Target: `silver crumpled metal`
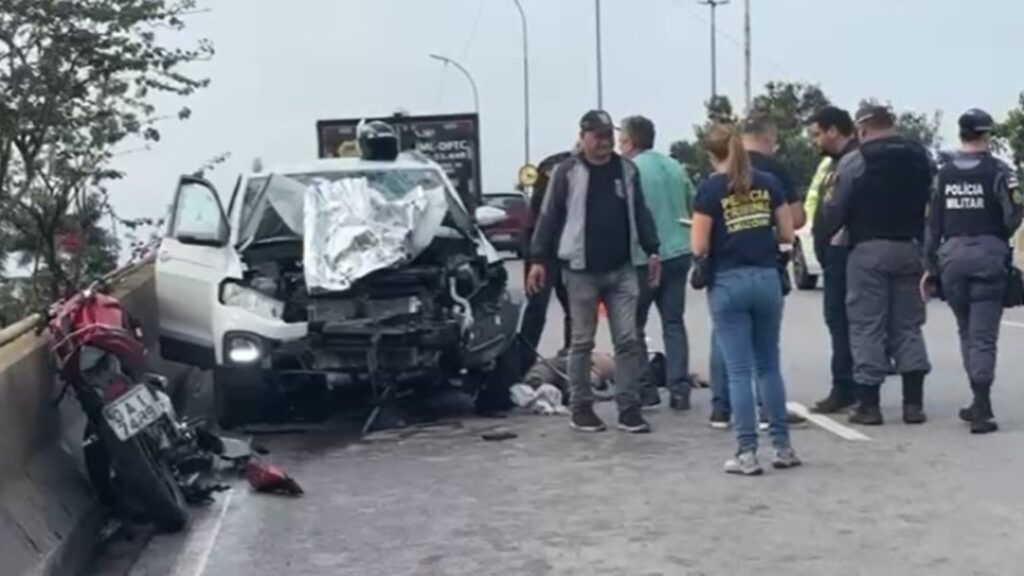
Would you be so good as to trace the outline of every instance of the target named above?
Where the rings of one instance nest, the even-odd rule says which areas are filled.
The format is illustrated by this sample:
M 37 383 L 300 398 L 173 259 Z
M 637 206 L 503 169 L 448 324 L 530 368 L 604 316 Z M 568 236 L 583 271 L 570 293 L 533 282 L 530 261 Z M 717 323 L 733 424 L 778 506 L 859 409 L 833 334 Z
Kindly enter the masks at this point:
M 307 188 L 304 207 L 304 270 L 307 289 L 311 294 L 346 291 L 358 280 L 373 272 L 412 260 L 428 247 L 442 224 L 447 208 L 444 187 L 427 189 L 417 187 L 398 199 L 389 199 L 380 191 L 373 188 L 365 178 L 348 178 L 331 182 L 323 181 Z

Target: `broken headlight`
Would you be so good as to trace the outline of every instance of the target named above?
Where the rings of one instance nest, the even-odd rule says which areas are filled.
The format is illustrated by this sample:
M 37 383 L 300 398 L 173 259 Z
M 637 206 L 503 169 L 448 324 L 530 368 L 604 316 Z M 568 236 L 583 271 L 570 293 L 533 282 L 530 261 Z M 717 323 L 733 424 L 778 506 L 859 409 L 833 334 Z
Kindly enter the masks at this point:
M 227 282 L 222 285 L 220 297 L 221 302 L 227 306 L 241 308 L 260 316 L 271 319 L 281 319 L 285 307 L 284 303 L 263 293 L 235 283 Z

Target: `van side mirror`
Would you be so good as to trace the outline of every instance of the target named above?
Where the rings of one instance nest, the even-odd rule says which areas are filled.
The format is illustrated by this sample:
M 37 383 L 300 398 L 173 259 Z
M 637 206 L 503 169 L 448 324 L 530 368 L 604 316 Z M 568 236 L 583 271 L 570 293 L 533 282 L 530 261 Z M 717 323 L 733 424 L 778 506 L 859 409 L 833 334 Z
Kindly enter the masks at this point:
M 504 221 L 508 216 L 504 210 L 490 206 L 483 206 L 478 208 L 475 213 L 475 217 L 478 225 L 482 228 L 486 228 L 494 226 Z

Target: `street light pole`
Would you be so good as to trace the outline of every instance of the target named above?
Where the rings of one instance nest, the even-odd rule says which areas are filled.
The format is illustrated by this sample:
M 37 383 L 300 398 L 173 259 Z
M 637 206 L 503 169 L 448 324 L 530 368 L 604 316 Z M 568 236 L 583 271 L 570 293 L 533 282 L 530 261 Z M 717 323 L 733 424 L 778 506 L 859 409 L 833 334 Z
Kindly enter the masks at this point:
M 744 83 L 745 83 L 745 102 L 746 112 L 749 113 L 752 105 L 751 72 L 752 64 L 752 42 L 751 25 L 750 0 L 745 0 L 744 12 L 745 58 Z
M 524 90 L 524 165 L 530 163 L 530 105 L 529 60 L 528 37 L 526 16 L 522 6 L 520 0 L 513 0 L 520 14 L 522 29 Z
M 717 26 L 716 19 L 718 6 L 728 4 L 731 0 L 699 0 L 698 4 L 709 6 L 711 14 L 711 39 L 711 98 L 713 102 L 717 95 L 717 40 L 716 36 L 717 32 Z
M 596 50 L 597 79 L 598 101 L 598 109 L 603 110 L 603 70 L 602 47 L 601 5 L 600 0 L 595 0 Z
M 477 86 L 474 79 L 467 69 L 457 62 L 447 57 L 435 54 L 430 54 L 429 57 L 436 60 L 443 62 L 446 66 L 449 65 L 453 66 L 461 72 L 468 80 L 472 88 L 474 100 L 474 108 L 476 113 L 479 114 L 479 96 Z

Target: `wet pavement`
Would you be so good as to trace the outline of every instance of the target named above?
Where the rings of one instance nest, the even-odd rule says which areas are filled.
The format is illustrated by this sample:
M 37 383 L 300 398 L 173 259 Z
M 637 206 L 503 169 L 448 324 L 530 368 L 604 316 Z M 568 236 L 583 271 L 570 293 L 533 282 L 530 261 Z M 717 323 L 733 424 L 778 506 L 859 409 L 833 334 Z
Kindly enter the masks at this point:
M 614 432 L 587 436 L 568 429 L 566 417 L 521 415 L 503 420 L 466 419 L 404 433 L 389 432 L 358 440 L 349 430 L 327 426 L 308 433 L 262 437 L 273 463 L 282 465 L 302 484 L 307 496 L 298 499 L 254 494 L 241 482 L 209 508 L 196 510 L 189 533 L 113 543 L 89 576 L 472 575 L 741 575 L 754 573 L 796 575 L 1001 575 L 1021 573 L 1024 553 L 1016 542 L 1024 526 L 1020 489 L 1024 468 L 1024 393 L 1019 386 L 1024 360 L 1016 351 L 1024 341 L 1024 313 L 1013 312 L 1004 325 L 996 409 L 1004 430 L 990 437 L 972 437 L 956 418 L 956 409 L 969 396 L 960 365 L 952 315 L 938 302 L 929 309 L 928 342 L 936 371 L 927 386 L 929 424 L 908 428 L 899 420 L 899 380 L 890 380 L 883 393 L 887 426 L 860 430 L 868 439 L 855 442 L 817 425 L 793 432 L 793 442 L 806 463 L 803 468 L 752 478 L 726 477 L 720 467 L 733 448 L 732 435 L 707 427 L 710 391 L 695 391 L 694 411 L 681 416 L 662 408 L 649 413 L 656 433 L 643 437 Z M 828 336 L 821 319 L 821 293 L 796 293 L 787 300 L 784 342 L 784 368 L 791 399 L 808 406 L 826 391 Z M 695 368 L 706 373 L 708 323 L 703 294 L 691 293 L 688 321 Z M 552 351 L 560 340 L 559 305 L 553 301 L 545 346 Z M 483 432 L 513 431 L 518 437 L 500 442 L 483 441 Z M 601 405 L 601 413 L 612 422 L 613 406 Z M 650 337 L 661 343 L 653 318 Z

